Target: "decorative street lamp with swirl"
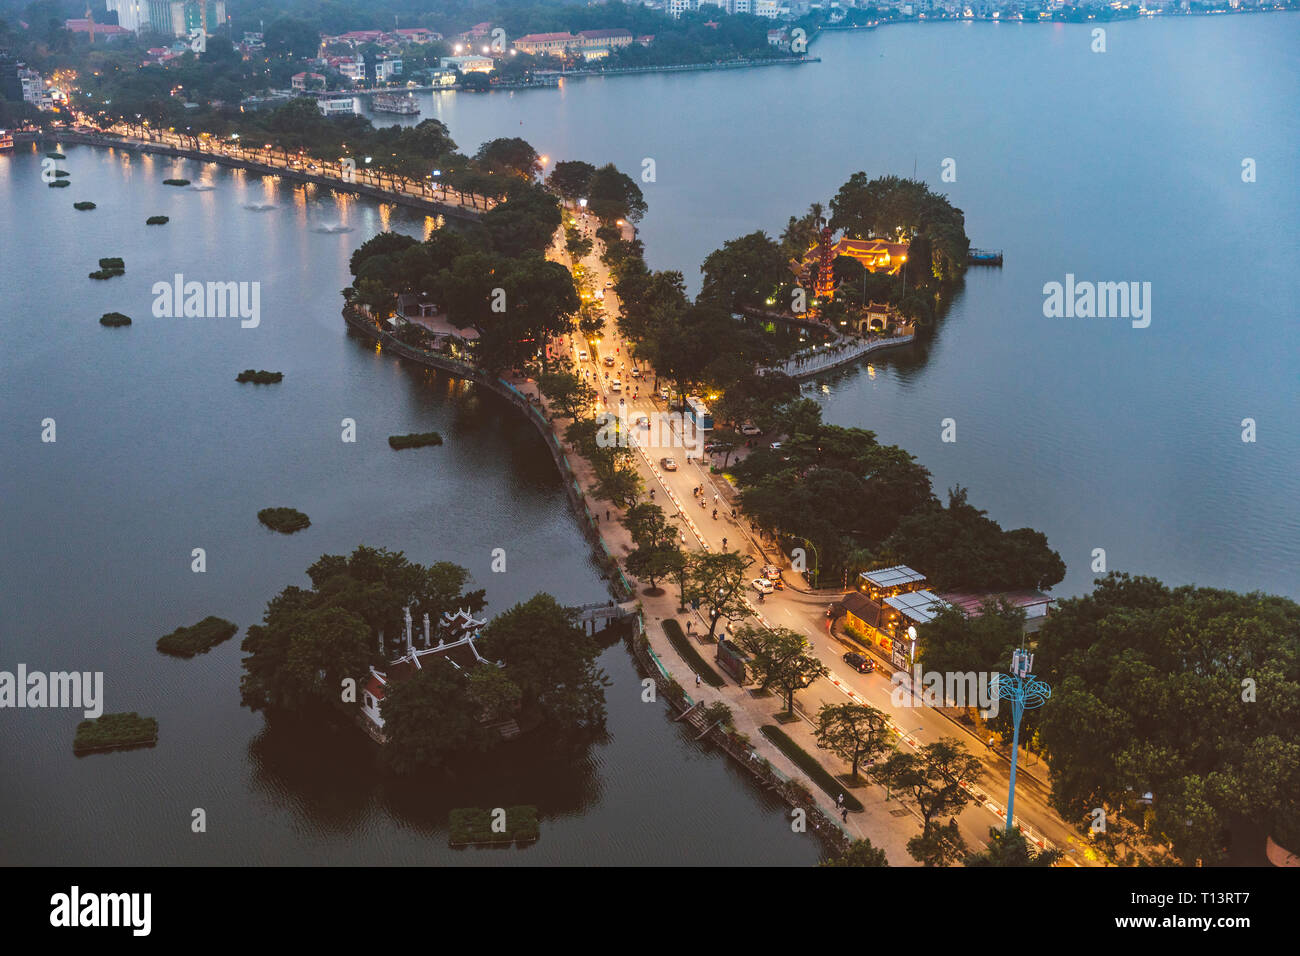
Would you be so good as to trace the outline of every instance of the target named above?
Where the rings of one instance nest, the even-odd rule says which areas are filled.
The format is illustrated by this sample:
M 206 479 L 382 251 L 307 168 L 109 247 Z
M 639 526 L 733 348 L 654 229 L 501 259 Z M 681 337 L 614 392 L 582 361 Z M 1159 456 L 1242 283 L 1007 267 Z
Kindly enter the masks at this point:
M 1021 720 L 1025 709 L 1038 709 L 1051 698 L 1051 686 L 1032 675 L 1033 657 L 1023 646 L 1012 652 L 1010 674 L 995 674 L 991 680 L 992 688 L 999 700 L 1010 700 L 1012 704 L 1013 732 L 1006 825 L 1007 833 L 1013 829 L 1014 809 L 1014 794 L 1018 756 L 1018 743 Z

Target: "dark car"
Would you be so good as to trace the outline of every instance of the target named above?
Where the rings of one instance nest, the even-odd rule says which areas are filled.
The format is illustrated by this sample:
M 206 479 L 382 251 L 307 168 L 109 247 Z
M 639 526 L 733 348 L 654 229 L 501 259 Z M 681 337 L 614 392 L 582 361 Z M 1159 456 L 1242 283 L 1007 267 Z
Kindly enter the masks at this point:
M 848 664 L 860 673 L 872 673 L 875 669 L 875 662 L 861 654 L 854 652 L 848 652 L 843 655 L 844 662 Z

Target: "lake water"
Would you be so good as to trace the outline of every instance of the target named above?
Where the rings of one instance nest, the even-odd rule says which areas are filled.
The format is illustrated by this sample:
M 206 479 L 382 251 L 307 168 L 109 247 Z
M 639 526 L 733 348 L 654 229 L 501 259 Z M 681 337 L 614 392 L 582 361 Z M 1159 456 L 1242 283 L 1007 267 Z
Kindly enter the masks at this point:
M 680 269 L 696 292 L 702 258 L 726 240 L 759 228 L 774 236 L 813 201 L 827 203 L 851 173 L 918 175 L 964 210 L 972 245 L 1005 250 L 1004 269 L 973 268 L 933 343 L 810 384 L 834 424 L 864 426 L 908 450 L 932 471 L 939 495 L 958 483 L 1003 526 L 1042 529 L 1069 567 L 1059 596 L 1089 590 L 1093 550 L 1104 549 L 1108 568 L 1155 575 L 1167 581 L 1300 596 L 1300 446 L 1295 305 L 1300 295 L 1300 181 L 1295 168 L 1300 127 L 1300 13 L 1159 19 L 1107 24 L 1107 53 L 1091 53 L 1091 25 L 984 23 L 919 24 L 823 35 L 811 49 L 822 62 L 803 66 L 569 81 L 561 91 L 425 95 L 425 116 L 440 117 L 467 152 L 495 135 L 521 135 L 550 157 L 611 161 L 635 176 L 653 158 L 656 181 L 642 184 L 650 209 L 641 229 L 651 267 Z M 1151 282 L 1152 323 L 1142 330 L 1123 319 L 1045 318 L 1043 285 L 1078 280 Z M 941 421 L 956 420 L 956 443 L 941 442 Z M 1242 162 L 1253 158 L 1258 181 L 1242 182 Z M 1257 442 L 1241 441 L 1246 418 L 1256 421 Z M 956 182 L 941 181 L 943 160 L 955 161 Z
M 405 365 L 346 335 L 338 310 L 350 252 L 381 228 L 423 235 L 433 224 L 407 211 L 192 163 L 69 147 L 70 189 L 47 189 L 32 151 L 0 158 L 0 370 L 0 541 L 0 668 L 104 670 L 109 708 L 158 716 L 162 735 L 156 749 L 75 759 L 70 746 L 79 713 L 5 710 L 0 716 L 0 861 L 22 863 L 813 863 L 819 851 L 721 757 L 694 749 L 659 705 L 644 705 L 626 651 L 608 650 L 610 737 L 569 766 L 530 752 L 434 788 L 377 783 L 366 746 L 350 736 L 267 722 L 238 706 L 238 643 L 185 662 L 158 655 L 156 637 L 213 613 L 246 625 L 317 556 L 365 543 L 468 566 L 497 612 L 541 589 L 573 604 L 606 596 L 539 437 L 508 408 L 467 386 Z M 941 489 L 958 482 L 1004 526 L 1041 528 L 1070 566 L 1059 595 L 1087 590 L 1091 549 L 1106 548 L 1109 566 L 1186 582 L 1300 595 L 1294 303 L 1297 299 L 1300 14 L 1110 24 L 1107 54 L 1091 54 L 1085 26 L 920 25 L 822 37 L 807 67 L 583 80 L 559 90 L 425 98 L 466 150 L 496 135 L 521 135 L 552 157 L 657 167 L 642 233 L 652 267 L 681 269 L 697 290 L 699 261 L 725 240 L 760 227 L 772 233 L 856 172 L 918 174 L 963 207 L 974 244 L 1005 249 L 1005 269 L 974 269 L 932 344 L 809 385 L 835 423 L 865 426 L 919 456 Z M 153 319 L 151 285 L 180 273 L 191 279 L 261 282 L 261 326 L 242 330 L 237 320 Z M 449 807 L 521 802 L 542 807 L 543 841 L 527 851 L 453 853 L 445 843 Z M 1069 273 L 1088 280 L 1152 282 L 1153 322 L 1044 318 L 1042 286 Z M 274 504 L 305 510 L 313 527 L 289 538 L 262 530 L 255 511 Z M 387 434 L 433 429 L 447 438 L 443 448 L 399 454 L 387 450 Z M 100 256 L 124 256 L 127 275 L 104 283 L 85 279 Z M 233 376 L 246 367 L 285 371 L 277 387 L 236 386 Z M 125 331 L 100 328 L 97 316 L 113 309 L 136 319 Z M 507 547 L 509 574 L 490 573 L 491 548 Z M 341 419 L 357 420 L 358 443 L 340 442 Z M 193 808 L 207 810 L 208 833 L 189 832 Z M 957 420 L 957 443 L 940 443 L 940 421 Z M 1257 420 L 1258 442 L 1241 442 L 1241 419 Z M 194 547 L 207 549 L 207 573 L 190 572 Z M 199 190 L 161 186 L 169 174 L 194 179 Z M 1257 160 L 1258 182 L 1241 182 L 1242 158 Z M 42 419 L 56 419 L 57 443 L 40 442 Z M 956 160 L 957 182 L 939 181 L 942 159 Z M 154 213 L 172 216 L 164 228 L 142 225 Z
M 360 543 L 403 550 L 415 561 L 451 560 L 469 568 L 497 613 L 543 589 L 572 605 L 608 597 L 572 516 L 552 461 L 536 431 L 495 396 L 392 358 L 347 333 L 339 312 L 350 252 L 382 228 L 422 235 L 433 223 L 407 211 L 192 163 L 68 146 L 69 189 L 46 188 L 34 151 L 0 158 L 0 235 L 4 235 L 0 323 L 9 346 L 0 360 L 1 472 L 0 669 L 104 671 L 107 711 L 132 710 L 159 718 L 160 740 L 155 749 L 75 758 L 70 747 L 80 711 L 6 709 L 0 713 L 0 862 L 32 864 L 485 863 L 808 865 L 821 855 L 813 838 L 791 833 L 783 811 L 725 759 L 695 747 L 661 704 L 646 704 L 627 650 L 615 644 L 601 658 L 610 676 L 608 738 L 569 761 L 528 742 L 436 785 L 383 783 L 372 770 L 373 750 L 359 733 L 271 723 L 239 706 L 239 639 L 189 661 L 162 657 L 153 646 L 158 636 L 213 613 L 249 626 L 283 585 L 308 583 L 304 571 L 321 553 L 347 553 Z M 178 273 L 191 280 L 260 282 L 261 323 L 245 330 L 238 319 L 154 319 L 152 285 Z M 542 812 L 542 840 L 525 851 L 452 851 L 445 826 L 451 807 L 536 804 Z M 255 512 L 277 504 L 297 507 L 312 518 L 311 528 L 287 538 L 260 527 Z M 387 435 L 431 430 L 445 436 L 440 448 L 393 453 Z M 103 256 L 123 256 L 127 275 L 101 283 L 85 278 Z M 234 382 L 245 367 L 284 371 L 284 383 L 264 388 Z M 133 316 L 130 329 L 104 329 L 96 321 L 107 310 Z M 491 551 L 506 548 L 507 574 L 491 573 Z M 189 832 L 193 809 L 206 810 L 207 834 Z M 206 573 L 191 572 L 193 548 L 206 549 Z M 344 418 L 356 420 L 356 444 L 341 441 Z M 41 442 L 41 422 L 54 418 L 57 441 Z M 173 175 L 194 180 L 196 190 L 161 185 Z M 155 213 L 172 217 L 162 228 L 143 224 Z M 91 213 L 72 210 L 81 198 L 99 204 Z

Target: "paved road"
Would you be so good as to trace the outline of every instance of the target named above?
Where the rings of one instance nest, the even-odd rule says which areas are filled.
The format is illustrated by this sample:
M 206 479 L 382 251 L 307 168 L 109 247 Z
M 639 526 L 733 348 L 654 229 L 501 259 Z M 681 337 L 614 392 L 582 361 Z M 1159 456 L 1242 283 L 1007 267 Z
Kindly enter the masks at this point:
M 983 774 L 974 786 L 988 798 L 966 808 L 958 817 L 958 826 L 970 847 L 986 846 L 989 827 L 1005 825 L 1005 809 L 1010 763 L 1004 754 L 988 750 L 982 742 L 934 708 L 915 705 L 910 696 L 891 682 L 892 667 L 882 662 L 875 673 L 860 674 L 843 663 L 842 654 L 857 647 L 833 633 L 825 614 L 828 604 L 839 597 L 841 590 L 807 591 L 788 587 L 758 601 L 757 591 L 750 591 L 751 609 L 770 625 L 790 628 L 802 634 L 831 673 L 796 696 L 805 713 L 814 713 L 825 703 L 842 703 L 847 698 L 868 704 L 890 715 L 907 746 L 923 745 L 947 737 L 959 737 L 983 762 Z M 752 556 L 754 577 L 769 560 L 788 568 L 788 561 L 769 545 L 765 555 L 741 515 L 733 519 L 725 481 L 716 482 L 699 461 L 686 462 L 688 448 L 696 448 L 694 435 L 656 428 L 634 429 L 643 450 L 637 461 L 648 492 L 667 514 L 677 516 L 686 548 L 718 550 L 724 546 Z M 630 380 L 625 343 L 619 339 L 615 322 L 619 307 L 612 289 L 604 289 L 609 274 L 594 252 L 583 263 L 596 288 L 602 289 L 609 319 L 598 351 L 576 336 L 565 342 L 579 372 L 587 371 L 605 409 L 625 410 L 630 419 L 643 412 L 653 420 L 668 407 L 652 391 L 654 377 L 647 365 L 642 380 Z M 1083 839 L 1048 806 L 1049 786 L 1023 762 L 1017 775 L 1016 818 L 1029 835 L 1037 834 L 1066 853 L 1066 860 L 1081 865 L 1096 865 Z M 624 390 L 615 393 L 606 380 L 606 371 L 621 378 Z M 551 256 L 565 262 L 562 229 Z M 663 457 L 675 458 L 678 470 L 666 471 L 659 465 Z M 705 488 L 703 508 L 693 492 L 696 487 Z M 615 355 L 614 369 L 604 366 L 603 355 Z M 584 347 L 589 355 L 585 362 L 578 357 Z M 719 498 L 714 519 L 715 492 Z M 630 386 L 639 387 L 639 399 Z

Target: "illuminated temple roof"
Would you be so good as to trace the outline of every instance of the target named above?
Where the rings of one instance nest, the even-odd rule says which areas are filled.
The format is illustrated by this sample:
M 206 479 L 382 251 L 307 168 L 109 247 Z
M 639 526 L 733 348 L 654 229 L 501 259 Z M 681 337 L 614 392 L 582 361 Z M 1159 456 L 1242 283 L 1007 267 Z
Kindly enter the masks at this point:
M 854 239 L 843 236 L 831 248 L 832 259 L 839 256 L 847 256 L 856 260 L 871 272 L 897 273 L 905 261 L 909 247 L 909 242 L 892 242 L 882 239 Z M 819 243 L 808 250 L 801 263 L 792 262 L 792 269 L 798 275 L 803 275 L 819 259 L 821 248 Z

